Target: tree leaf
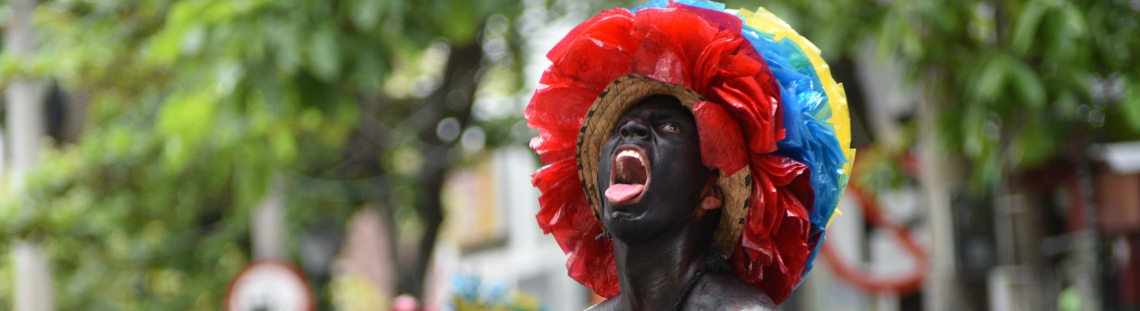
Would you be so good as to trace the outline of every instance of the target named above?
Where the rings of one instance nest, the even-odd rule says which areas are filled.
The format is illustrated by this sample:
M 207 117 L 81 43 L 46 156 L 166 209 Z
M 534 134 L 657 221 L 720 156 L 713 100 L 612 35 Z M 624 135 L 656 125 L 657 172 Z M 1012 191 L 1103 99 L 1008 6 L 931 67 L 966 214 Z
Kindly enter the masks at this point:
M 984 131 L 986 113 L 983 105 L 977 104 L 966 107 L 959 130 L 963 133 L 962 137 L 963 141 L 962 146 L 963 153 L 969 158 L 976 159 L 983 156 L 984 148 L 987 140 Z
M 341 68 L 341 63 L 340 52 L 337 40 L 337 35 L 334 31 L 332 25 L 325 25 L 312 33 L 309 42 L 309 68 L 313 75 L 325 82 L 331 83 L 339 77 Z
M 384 10 L 387 5 L 387 1 L 381 0 L 352 0 L 347 7 L 352 12 L 349 12 L 351 20 L 356 28 L 362 32 L 366 32 L 376 27 L 377 23 L 384 14 Z
M 1015 166 L 1033 166 L 1042 164 L 1053 157 L 1056 147 L 1054 141 L 1055 138 L 1050 135 L 1052 131 L 1051 127 L 1037 118 L 1029 118 L 1018 130 L 1010 145 L 1011 162 Z
M 278 70 L 288 73 L 294 72 L 301 62 L 302 48 L 297 30 L 291 27 L 292 25 L 284 23 L 271 23 L 267 28 L 267 38 L 266 42 L 271 45 L 269 49 L 273 52 L 273 58 Z
M 1022 103 L 1027 107 L 1033 109 L 1040 109 L 1044 107 L 1045 103 L 1046 93 L 1045 88 L 1041 80 L 1036 73 L 1022 60 L 1011 60 L 1010 65 L 1011 81 L 1016 92 L 1018 102 Z
M 1017 18 L 1013 26 L 1012 33 L 1012 39 L 1010 45 L 1011 50 L 1017 55 L 1026 55 L 1030 47 L 1032 46 L 1046 8 L 1046 5 L 1040 1 L 1028 1 L 1018 13 Z
M 1070 38 L 1077 38 L 1084 37 L 1088 32 L 1088 22 L 1081 10 L 1075 4 L 1067 2 L 1061 9 L 1061 13 L 1064 19 L 1063 23 L 1062 23 L 1065 35 L 1066 35 Z
M 974 81 L 974 97 L 976 101 L 987 102 L 992 102 L 997 96 L 1006 83 L 1006 77 L 1009 70 L 1010 64 L 1009 58 L 1003 54 L 992 56 L 983 68 Z
M 1124 98 L 1121 103 L 1120 111 L 1128 122 L 1129 127 L 1133 130 L 1140 131 L 1140 79 L 1139 79 L 1129 87 Z
M 298 149 L 296 140 L 290 130 L 281 130 L 279 131 L 274 131 L 270 133 L 271 136 L 270 145 L 276 157 L 276 159 L 282 163 L 291 163 L 297 159 Z

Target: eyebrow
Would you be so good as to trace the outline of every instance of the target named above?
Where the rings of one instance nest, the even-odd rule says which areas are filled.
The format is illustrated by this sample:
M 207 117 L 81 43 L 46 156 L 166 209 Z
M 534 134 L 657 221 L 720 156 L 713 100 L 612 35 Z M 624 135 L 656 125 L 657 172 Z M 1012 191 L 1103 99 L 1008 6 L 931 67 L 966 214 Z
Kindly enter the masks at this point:
M 695 116 L 688 109 L 683 106 L 678 107 L 680 108 L 670 107 L 659 111 L 659 115 L 663 115 L 666 119 L 681 119 L 679 121 L 688 120 L 692 120 L 695 126 L 696 121 Z
M 683 118 L 681 119 L 690 118 L 694 120 L 695 123 L 695 118 L 694 118 L 689 114 L 688 114 L 683 111 L 671 109 L 667 109 L 663 114 L 667 117 L 674 118 Z
M 637 115 L 641 115 L 645 113 L 651 113 L 650 115 L 654 121 L 666 119 L 664 120 L 683 119 L 692 119 L 695 125 L 695 118 L 690 112 L 681 110 L 685 108 L 683 106 L 678 109 L 660 107 L 656 107 L 650 111 L 639 111 Z M 628 114 L 628 111 L 627 114 L 622 116 L 618 121 L 619 123 L 623 123 L 633 118 L 638 118 L 638 116 Z

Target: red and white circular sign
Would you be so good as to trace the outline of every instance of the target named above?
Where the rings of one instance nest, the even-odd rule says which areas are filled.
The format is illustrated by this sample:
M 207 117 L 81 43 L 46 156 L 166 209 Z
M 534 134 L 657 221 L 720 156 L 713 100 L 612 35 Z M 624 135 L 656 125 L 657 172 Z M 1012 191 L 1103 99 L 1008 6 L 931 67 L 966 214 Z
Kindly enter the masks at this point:
M 236 275 L 231 281 L 227 289 L 224 301 L 226 311 L 252 311 L 256 310 L 277 311 L 315 311 L 315 300 L 307 279 L 299 269 L 292 265 L 284 262 L 272 260 L 260 260 L 252 263 Z

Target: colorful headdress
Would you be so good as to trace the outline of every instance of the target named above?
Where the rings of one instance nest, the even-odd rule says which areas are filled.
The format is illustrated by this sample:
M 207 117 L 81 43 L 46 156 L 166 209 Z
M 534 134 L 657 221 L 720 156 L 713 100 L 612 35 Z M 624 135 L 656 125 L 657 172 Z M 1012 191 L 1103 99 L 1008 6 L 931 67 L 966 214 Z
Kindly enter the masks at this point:
M 545 233 L 552 234 L 569 257 L 567 264 L 570 276 L 604 297 L 611 297 L 620 292 L 611 240 L 594 238 L 604 231 L 596 213 L 600 197 L 593 182 L 601 143 L 609 136 L 618 116 L 649 95 L 672 95 L 693 111 L 698 127 L 704 165 L 716 170 L 726 198 L 715 239 L 737 276 L 765 291 L 777 304 L 785 300 L 809 270 L 848 178 L 854 153 L 850 146 L 849 120 L 843 87 L 834 81 L 817 48 L 769 11 L 725 10 L 723 4 L 704 0 L 655 1 L 632 10 L 621 9 L 607 10 L 577 26 L 546 55 L 554 64 L 545 72 L 525 114 L 530 126 L 541 130 L 531 143 L 545 165 L 533 175 L 532 183 L 541 190 L 538 223 Z

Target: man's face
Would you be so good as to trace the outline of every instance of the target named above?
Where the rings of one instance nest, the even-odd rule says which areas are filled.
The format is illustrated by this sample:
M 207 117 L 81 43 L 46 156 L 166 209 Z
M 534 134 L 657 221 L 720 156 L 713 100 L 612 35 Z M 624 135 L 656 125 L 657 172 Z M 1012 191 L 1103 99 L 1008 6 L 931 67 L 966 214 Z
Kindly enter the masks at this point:
M 702 163 L 696 123 L 690 111 L 684 107 L 674 98 L 667 96 L 655 96 L 646 99 L 622 116 L 610 138 L 605 143 L 602 156 L 598 162 L 597 183 L 602 194 L 602 219 L 606 227 L 614 237 L 628 244 L 635 244 L 651 239 L 672 228 L 694 210 L 700 202 L 703 188 L 709 177 L 710 172 Z

